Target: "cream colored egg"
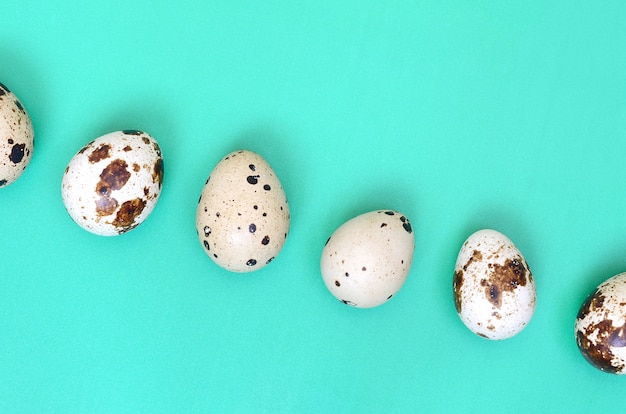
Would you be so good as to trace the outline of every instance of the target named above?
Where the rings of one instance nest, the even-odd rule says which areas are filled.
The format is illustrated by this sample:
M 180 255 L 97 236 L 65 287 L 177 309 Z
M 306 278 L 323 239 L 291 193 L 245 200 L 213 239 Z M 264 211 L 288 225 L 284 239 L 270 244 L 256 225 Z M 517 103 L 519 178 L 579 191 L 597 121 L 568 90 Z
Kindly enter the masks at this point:
M 411 267 L 415 245 L 413 231 L 410 221 L 400 212 L 389 210 L 380 210 L 362 214 L 346 222 L 336 230 L 327 241 L 322 252 L 320 266 L 323 281 L 331 293 L 344 304 L 362 308 L 371 308 L 385 303 L 397 293 L 405 282 Z
M 256 153 L 246 150 L 239 150 L 229 154 L 220 161 L 211 172 L 201 193 L 196 212 L 196 225 L 198 237 L 205 253 L 217 264 L 223 268 L 235 272 L 248 272 L 260 269 L 272 262 L 282 249 L 288 235 L 290 224 L 290 214 L 286 195 L 282 185 L 277 176 L 266 160 Z
M 512 337 L 526 327 L 534 313 L 536 301 L 536 290 L 533 277 L 525 258 L 512 242 L 504 235 L 494 230 L 482 230 L 473 234 L 464 242 L 457 259 L 454 273 L 453 286 L 456 309 L 463 323 L 474 333 L 485 338 L 497 340 Z
M 0 83 L 0 188 L 7 186 L 16 181 L 22 174 L 29 164 L 34 150 L 34 132 L 31 120 L 27 112 L 16 96 L 5 86 Z
M 604 372 L 621 375 L 626 374 L 626 273 L 621 273 L 607 280 L 598 286 L 582 305 L 577 316 L 575 326 L 575 332 L 578 348 L 586 360 L 594 367 Z
M 73 156 L 66 169 L 62 181 L 62 198 L 67 211 L 73 220 L 84 229 L 98 235 L 109 236 L 121 234 L 133 229 L 143 222 L 153 210 L 160 196 L 163 177 L 163 160 L 159 145 L 151 136 L 144 132 L 131 130 L 113 132 L 100 137 L 89 143 Z

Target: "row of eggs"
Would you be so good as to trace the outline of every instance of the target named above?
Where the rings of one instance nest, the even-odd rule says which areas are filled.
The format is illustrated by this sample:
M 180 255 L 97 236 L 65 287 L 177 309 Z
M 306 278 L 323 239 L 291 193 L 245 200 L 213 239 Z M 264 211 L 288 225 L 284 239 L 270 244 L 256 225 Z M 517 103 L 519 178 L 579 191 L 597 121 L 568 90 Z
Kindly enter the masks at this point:
M 201 192 L 196 214 L 197 234 L 203 250 L 218 265 L 232 272 L 254 271 L 268 265 L 280 252 L 289 232 L 290 214 L 285 191 L 270 165 L 258 154 L 244 149 L 227 154 L 213 169 Z M 68 163 L 62 178 L 62 199 L 68 213 L 75 222 L 87 231 L 104 236 L 118 235 L 134 229 L 146 219 L 157 203 L 163 182 L 163 157 L 159 146 L 154 138 L 141 130 L 115 131 L 91 141 L 76 153 Z M 394 210 L 380 210 L 359 215 L 340 226 L 328 239 L 322 251 L 320 266 L 322 277 L 328 289 L 337 299 L 350 306 L 368 308 L 383 304 L 400 290 L 410 271 L 415 246 L 413 230 L 409 218 Z M 517 335 L 529 322 L 536 307 L 536 290 L 533 276 L 523 255 L 507 237 L 495 230 L 481 230 L 471 235 L 461 247 L 454 270 L 453 287 L 455 307 L 463 323 L 474 333 L 488 339 L 504 339 Z M 594 366 L 602 371 L 620 374 L 626 373 L 626 272 L 606 280 L 587 299 L 580 308 L 575 325 L 576 341 L 583 356 Z M 15 95 L 0 83 L 0 188 L 11 184 L 19 178 L 30 162 L 34 147 L 34 129 L 28 113 Z

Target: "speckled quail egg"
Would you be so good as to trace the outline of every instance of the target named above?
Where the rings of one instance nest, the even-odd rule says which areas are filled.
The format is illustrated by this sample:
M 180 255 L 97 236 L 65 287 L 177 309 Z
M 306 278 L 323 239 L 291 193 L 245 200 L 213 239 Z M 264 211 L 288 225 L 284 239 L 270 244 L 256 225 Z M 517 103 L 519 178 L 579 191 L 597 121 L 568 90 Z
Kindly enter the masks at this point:
M 34 132 L 31 120 L 27 112 L 16 96 L 4 85 L 0 83 L 0 188 L 10 185 L 20 177 L 29 164 L 32 157 L 34 146 Z
M 505 339 L 514 336 L 526 327 L 534 313 L 536 304 L 536 288 L 531 271 L 523 255 L 507 237 L 497 231 L 486 229 L 472 234 L 463 244 L 458 255 L 454 271 L 453 290 L 456 309 L 463 323 L 473 332 L 482 337 L 495 340 Z
M 405 282 L 411 267 L 415 246 L 413 229 L 409 220 L 405 215 L 393 210 L 379 210 L 362 214 L 346 222 L 334 231 L 322 250 L 320 265 L 323 281 L 331 293 L 344 304 L 361 308 L 371 308 L 385 303 L 397 293 Z
M 121 234 L 135 228 L 145 220 L 155 207 L 161 192 L 163 176 L 163 161 L 160 147 L 153 137 L 144 132 L 133 130 L 113 132 L 100 137 L 89 143 L 73 156 L 65 170 L 62 181 L 62 198 L 66 209 L 73 220 L 84 229 L 97 235 L 108 236 Z
M 220 267 L 233 272 L 248 272 L 260 269 L 272 262 L 282 249 L 288 235 L 290 224 L 290 213 L 285 192 L 277 176 L 267 161 L 258 154 L 248 150 L 239 150 L 226 155 L 212 170 L 202 190 L 198 203 L 196 215 L 196 227 L 199 240 L 206 254 Z
M 626 273 L 621 273 L 607 280 L 598 286 L 593 293 L 589 295 L 579 310 L 575 324 L 575 334 L 578 347 L 585 359 L 594 367 L 604 372 L 622 375 L 626 373 Z

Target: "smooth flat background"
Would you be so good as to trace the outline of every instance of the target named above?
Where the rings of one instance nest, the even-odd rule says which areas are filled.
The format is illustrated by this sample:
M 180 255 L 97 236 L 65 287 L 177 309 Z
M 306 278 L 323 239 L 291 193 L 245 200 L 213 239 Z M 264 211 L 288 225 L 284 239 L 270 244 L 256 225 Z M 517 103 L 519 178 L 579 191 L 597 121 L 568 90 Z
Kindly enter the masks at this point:
M 36 129 L 36 148 L 31 164 L 19 181 L 0 191 L 0 413 L 411 412 L 616 412 L 622 407 L 626 379 L 596 371 L 581 356 L 574 341 L 573 324 L 580 304 L 598 283 L 626 269 L 626 3 L 620 0 L 596 2 L 568 1 L 387 1 L 383 2 L 291 1 L 238 2 L 164 1 L 53 2 L 4 0 L 0 5 L 0 81 L 14 91 L 30 113 Z M 240 147 L 259 152 L 273 165 L 289 197 L 293 224 L 284 250 L 271 265 L 253 274 L 231 274 L 218 268 L 205 254 L 195 235 L 195 205 L 207 175 L 225 154 Z M 69 160 L 87 141 L 119 129 L 144 129 L 158 140 L 165 156 L 165 181 L 161 199 L 149 219 L 132 232 L 113 238 L 94 237 L 74 224 L 65 211 L 60 196 L 61 176 Z M 328 293 L 319 274 L 319 258 L 325 240 L 340 224 L 358 214 L 380 208 L 399 209 L 413 221 L 417 243 L 412 271 L 400 294 L 381 307 L 364 311 L 344 306 Z M 455 313 L 451 287 L 455 258 L 465 238 L 480 228 L 495 228 L 510 237 L 527 257 L 538 287 L 538 306 L 532 322 L 517 337 L 492 343 L 469 333 Z

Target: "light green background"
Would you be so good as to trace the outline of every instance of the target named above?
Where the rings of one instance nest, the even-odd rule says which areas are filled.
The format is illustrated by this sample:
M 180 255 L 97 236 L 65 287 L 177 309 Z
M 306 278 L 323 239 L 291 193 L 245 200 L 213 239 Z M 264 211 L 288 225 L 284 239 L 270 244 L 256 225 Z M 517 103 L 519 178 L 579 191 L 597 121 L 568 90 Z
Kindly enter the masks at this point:
M 37 134 L 33 160 L 20 180 L 0 192 L 0 413 L 394 412 L 616 412 L 623 409 L 626 379 L 596 371 L 579 355 L 572 329 L 579 305 L 598 283 L 626 269 L 626 3 L 622 1 L 268 1 L 1 1 L 0 6 L 0 81 L 14 91 L 31 114 Z M 293 225 L 285 247 L 273 264 L 253 274 L 231 274 L 217 267 L 204 253 L 195 234 L 195 207 L 210 169 L 228 152 L 242 148 L 258 151 L 273 165 L 289 197 Z M 160 142 L 166 163 L 162 197 L 148 220 L 130 233 L 112 239 L 94 236 L 75 225 L 64 210 L 60 194 L 61 176 L 69 160 L 87 141 L 119 129 L 144 129 Z M 342 305 L 325 289 L 318 267 L 323 243 L 336 227 L 355 215 L 378 208 L 400 210 L 412 220 L 416 237 L 415 263 L 403 288 L 390 303 L 364 311 Z M 529 326 L 513 339 L 493 343 L 468 332 L 455 312 L 451 288 L 453 268 L 460 245 L 472 232 L 485 227 L 500 230 L 517 244 L 533 269 L 538 291 L 538 308 Z

